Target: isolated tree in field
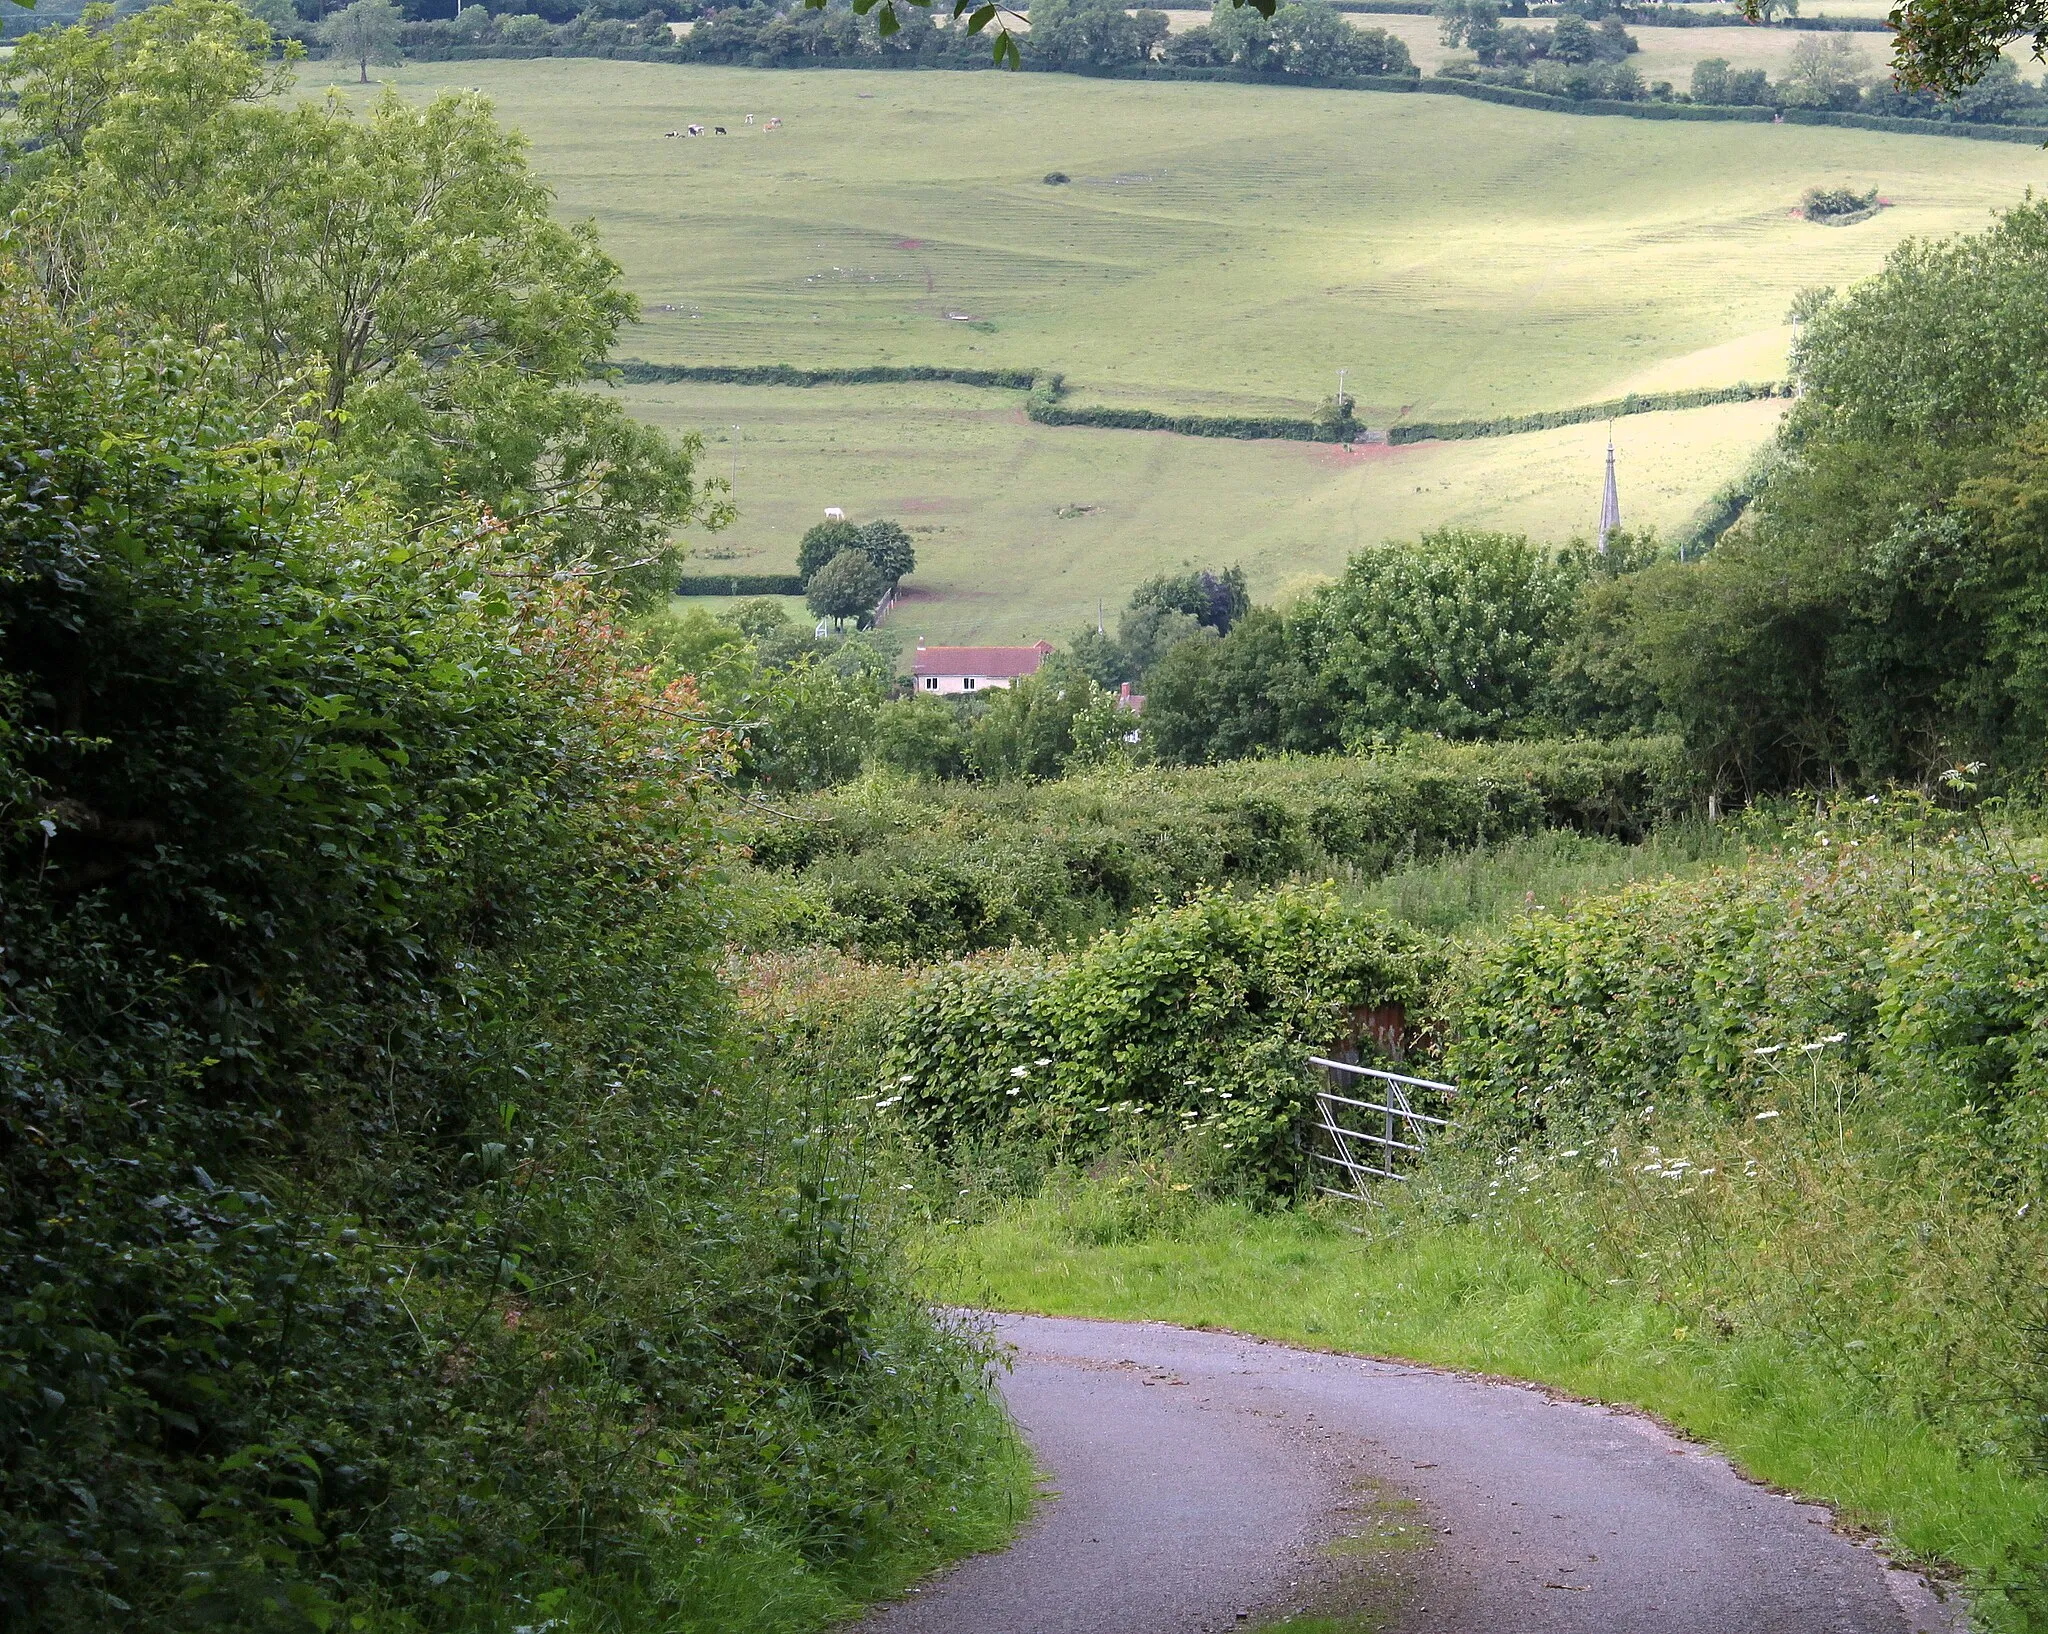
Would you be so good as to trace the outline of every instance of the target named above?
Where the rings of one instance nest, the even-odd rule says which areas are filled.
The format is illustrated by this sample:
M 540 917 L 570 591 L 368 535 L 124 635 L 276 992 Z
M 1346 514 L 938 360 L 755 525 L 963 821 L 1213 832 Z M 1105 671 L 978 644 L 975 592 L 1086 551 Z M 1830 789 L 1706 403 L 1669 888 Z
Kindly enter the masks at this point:
M 859 527 L 856 548 L 868 556 L 887 583 L 893 585 L 915 570 L 915 549 L 909 534 L 893 520 L 878 520 Z
M 855 525 L 842 521 L 829 521 L 814 526 L 805 533 L 799 543 L 797 563 L 799 577 L 808 585 L 814 575 L 843 552 L 861 548 L 861 530 Z
M 549 191 L 528 169 L 523 139 L 498 127 L 483 99 L 449 95 L 417 108 L 389 94 L 361 116 L 333 102 L 282 105 L 269 31 L 230 0 L 170 0 L 125 21 L 48 32 L 24 42 L 0 74 L 19 98 L 9 135 L 47 154 L 19 195 L 12 219 L 16 257 L 66 311 L 116 313 L 127 331 L 224 347 L 216 379 L 279 411 L 318 422 L 356 472 L 374 475 L 418 516 L 482 502 L 555 561 L 601 571 L 635 595 L 658 596 L 672 579 L 675 527 L 723 514 L 701 502 L 692 479 L 693 438 L 676 445 L 585 388 L 589 359 L 605 356 L 635 305 L 591 226 L 558 223 Z
M 331 16 L 322 26 L 321 39 L 340 57 L 358 62 L 360 83 L 369 84 L 367 69 L 373 61 L 381 64 L 398 62 L 403 15 L 387 0 L 353 0 L 347 7 Z
M 1795 45 L 1779 87 L 1786 106 L 1849 110 L 1860 103 L 1862 88 L 1870 76 L 1871 64 L 1851 35 L 1805 35 Z
M 806 604 L 817 615 L 833 619 L 836 628 L 843 628 L 847 618 L 857 619 L 871 613 L 888 587 L 881 574 L 864 552 L 849 548 L 836 556 L 812 577 L 806 592 Z

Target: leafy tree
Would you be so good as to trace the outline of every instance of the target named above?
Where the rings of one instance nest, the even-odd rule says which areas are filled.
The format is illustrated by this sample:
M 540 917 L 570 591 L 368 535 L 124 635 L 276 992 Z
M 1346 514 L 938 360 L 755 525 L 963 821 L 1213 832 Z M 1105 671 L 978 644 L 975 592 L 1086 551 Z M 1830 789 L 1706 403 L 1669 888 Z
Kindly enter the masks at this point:
M 1413 60 L 1405 42 L 1384 28 L 1354 28 L 1349 52 L 1350 72 L 1365 75 L 1404 75 L 1415 72 Z M 1348 410 L 1352 400 L 1347 395 L 1344 401 Z
M 972 726 L 970 756 L 977 775 L 991 781 L 1056 778 L 1071 770 L 1123 757 L 1125 734 L 1133 728 L 1132 718 L 1062 655 L 1055 655 L 1034 675 L 989 695 L 985 710 Z
M 1803 36 L 1794 47 L 1779 87 L 1784 105 L 1842 110 L 1855 108 L 1862 100 L 1862 88 L 1870 74 L 1869 61 L 1852 36 L 1845 33 Z
M 1338 582 L 1309 596 L 1296 616 L 1296 641 L 1344 747 L 1357 748 L 1420 731 L 1455 737 L 1487 736 L 1512 729 L 1530 710 L 1548 673 L 1554 643 L 1576 594 L 1578 574 L 1566 564 L 1553 564 L 1520 536 L 1441 529 L 1413 544 L 1358 552 Z
M 1028 47 L 1031 58 L 1056 68 L 1078 70 L 1111 68 L 1140 61 L 1147 53 L 1134 18 L 1113 0 L 1040 0 L 1032 9 Z
M 1610 15 L 1602 21 L 1596 35 L 1596 52 L 1598 60 L 1618 63 L 1640 50 L 1640 43 L 1626 31 L 1620 19 Z
M 856 663 L 842 667 L 817 654 L 807 654 L 790 666 L 761 672 L 752 688 L 734 703 L 740 717 L 739 767 L 742 779 L 778 789 L 812 791 L 857 777 L 868 752 L 886 684 L 875 665 Z
M 1275 12 L 1237 5 L 1234 0 L 1213 0 L 1211 22 L 1207 25 L 1211 54 L 1218 63 L 1257 72 L 1278 72 L 1280 59 L 1276 49 L 1270 19 Z
M 822 568 L 844 551 L 861 549 L 861 531 L 856 525 L 842 521 L 828 521 L 812 527 L 803 536 L 799 544 L 797 563 L 799 576 L 807 583 Z
M 281 106 L 265 28 L 227 0 L 172 0 L 129 19 L 56 31 L 17 51 L 4 72 L 19 96 L 14 135 L 43 149 L 15 215 L 17 242 L 45 289 L 70 310 L 113 310 L 141 336 L 162 332 L 221 347 L 221 365 L 249 400 L 314 417 L 354 468 L 377 479 L 421 520 L 479 501 L 562 564 L 594 569 L 646 600 L 662 594 L 673 578 L 675 528 L 724 514 L 701 501 L 693 480 L 694 438 L 675 444 L 585 388 L 588 360 L 605 355 L 634 305 L 591 228 L 556 223 L 547 189 L 530 174 L 521 140 L 498 127 L 480 98 L 447 96 L 416 108 L 389 94 L 361 118 L 336 102 Z
M 1690 95 L 1695 103 L 1713 106 L 1731 106 L 1728 88 L 1730 65 L 1727 59 L 1710 58 L 1697 61 L 1691 74 Z
M 806 591 L 806 605 L 821 617 L 830 617 L 840 629 L 849 618 L 857 620 L 871 614 L 887 588 L 885 580 L 869 558 L 857 548 L 843 551 L 812 576 Z
M 1437 0 L 1432 13 L 1438 19 L 1440 44 L 1452 49 L 1470 45 L 1477 49 L 1479 36 L 1497 32 L 1502 8 L 1493 0 Z
M 1550 32 L 1547 54 L 1551 60 L 1567 64 L 1587 64 L 1600 56 L 1600 41 L 1591 25 L 1578 16 L 1561 16 Z
M 1299 77 L 1324 78 L 1356 72 L 1358 33 L 1344 16 L 1321 0 L 1297 0 L 1276 10 L 1272 22 L 1274 48 L 1281 71 Z
M 1160 575 L 1140 585 L 1132 594 L 1128 605 L 1133 609 L 1153 607 L 1184 613 L 1220 634 L 1226 634 L 1251 605 L 1243 568 L 1235 566 L 1219 574 L 1208 570 L 1193 570 L 1177 575 Z
M 1131 14 L 1140 61 L 1151 61 L 1159 56 L 1171 33 L 1170 20 L 1164 11 L 1153 9 L 1140 9 Z
M 1284 618 L 1272 609 L 1252 609 L 1219 642 L 1184 641 L 1170 650 L 1147 675 L 1143 743 L 1155 758 L 1180 765 L 1230 760 L 1291 749 L 1321 749 L 1330 741 L 1316 705 L 1313 680 L 1290 641 Z
M 369 84 L 367 69 L 372 62 L 393 63 L 400 60 L 399 45 L 403 23 L 402 13 L 387 0 L 351 0 L 350 4 L 327 19 L 321 30 L 321 39 L 339 56 L 358 61 L 360 83 Z
M 915 549 L 909 534 L 895 521 L 880 520 L 860 526 L 855 547 L 868 556 L 887 583 L 893 585 L 911 574 L 915 567 Z
M 939 698 L 915 695 L 882 704 L 872 734 L 872 757 L 877 764 L 916 777 L 937 781 L 964 778 L 971 768 L 970 731 L 960 706 Z
M 1207 25 L 1200 25 L 1169 36 L 1162 47 L 1163 60 L 1170 65 L 1184 67 L 1211 67 L 1217 64 L 1217 39 Z

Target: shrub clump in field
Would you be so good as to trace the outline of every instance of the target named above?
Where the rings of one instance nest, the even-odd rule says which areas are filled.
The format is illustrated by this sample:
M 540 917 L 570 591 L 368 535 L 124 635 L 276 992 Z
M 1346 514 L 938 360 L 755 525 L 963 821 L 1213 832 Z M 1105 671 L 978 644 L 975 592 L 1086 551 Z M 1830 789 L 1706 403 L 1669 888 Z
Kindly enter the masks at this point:
M 1799 212 L 1808 222 L 1838 225 L 1860 220 L 1877 212 L 1881 205 L 1876 188 L 1860 193 L 1848 187 L 1825 188 L 1816 186 L 1807 190 L 1802 196 Z

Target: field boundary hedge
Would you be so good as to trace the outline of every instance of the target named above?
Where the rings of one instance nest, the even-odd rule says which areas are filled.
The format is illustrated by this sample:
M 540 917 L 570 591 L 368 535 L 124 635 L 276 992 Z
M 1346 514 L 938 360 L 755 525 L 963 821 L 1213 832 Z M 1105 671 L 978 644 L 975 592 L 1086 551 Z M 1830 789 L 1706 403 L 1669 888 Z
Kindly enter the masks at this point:
M 680 575 L 673 594 L 680 596 L 794 596 L 804 594 L 804 579 L 798 574 L 703 574 Z
M 1461 440 L 1525 433 L 1648 412 L 1678 410 L 1791 395 L 1789 383 L 1741 383 L 1733 387 L 1630 394 L 1620 398 L 1567 409 L 1491 419 L 1444 422 L 1412 422 L 1390 428 L 1386 434 L 1389 444 L 1400 445 L 1432 440 Z
M 1027 369 L 990 369 L 913 365 L 895 366 L 877 365 L 802 369 L 784 364 L 762 365 L 703 365 L 663 364 L 633 358 L 598 366 L 597 372 L 613 374 L 630 384 L 697 382 L 805 387 L 834 384 L 873 384 L 903 382 L 937 382 L 1029 391 L 1042 376 L 1042 371 Z
M 1642 393 L 1562 409 L 1486 419 L 1397 424 L 1378 434 L 1356 419 L 1330 420 L 1286 416 L 1173 414 L 1136 407 L 1063 405 L 1064 377 L 1054 372 L 1007 369 L 957 369 L 940 366 L 870 366 L 813 370 L 784 365 L 667 365 L 629 359 L 594 369 L 634 383 L 698 381 L 802 387 L 824 384 L 873 384 L 906 381 L 935 381 L 1001 389 L 1031 388 L 1024 408 L 1029 421 L 1049 426 L 1168 432 L 1190 437 L 1340 443 L 1384 441 L 1392 445 L 1521 434 L 1643 413 L 1672 411 L 1791 395 L 1789 382 L 1740 383 L 1728 387 Z M 783 575 L 698 575 L 708 581 L 773 584 L 779 587 L 736 590 L 731 594 L 798 594 L 802 588 L 782 589 Z M 726 594 L 712 588 L 678 594 Z

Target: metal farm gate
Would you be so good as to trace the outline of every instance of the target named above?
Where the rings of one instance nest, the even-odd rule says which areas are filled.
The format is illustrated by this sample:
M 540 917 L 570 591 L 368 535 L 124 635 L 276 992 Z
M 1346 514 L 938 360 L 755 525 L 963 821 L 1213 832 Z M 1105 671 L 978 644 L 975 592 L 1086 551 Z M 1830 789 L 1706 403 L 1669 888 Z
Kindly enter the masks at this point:
M 1324 1149 L 1312 1151 L 1311 1156 L 1337 1169 L 1344 1185 L 1319 1185 L 1323 1193 L 1366 1202 L 1373 1201 L 1368 1182 L 1375 1179 L 1406 1181 L 1398 1166 L 1404 1153 L 1417 1158 L 1424 1152 L 1429 1130 L 1448 1127 L 1448 1119 L 1414 1110 L 1408 1092 L 1411 1088 L 1455 1096 L 1456 1086 L 1313 1055 L 1309 1064 L 1323 1070 L 1333 1087 L 1318 1090 L 1315 1125 Z M 1378 1102 L 1336 1092 L 1339 1083 L 1365 1096 L 1377 1090 L 1383 1098 Z

